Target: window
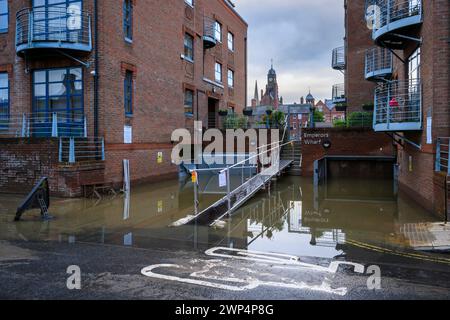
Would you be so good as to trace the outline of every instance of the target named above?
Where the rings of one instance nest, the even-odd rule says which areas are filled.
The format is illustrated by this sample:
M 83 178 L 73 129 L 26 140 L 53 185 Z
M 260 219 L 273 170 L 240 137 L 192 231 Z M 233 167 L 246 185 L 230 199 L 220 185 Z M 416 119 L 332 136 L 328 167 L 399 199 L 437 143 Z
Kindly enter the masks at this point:
M 131 41 L 133 38 L 133 11 L 133 7 L 132 0 L 124 0 L 124 13 L 123 20 L 125 39 Z
M 235 87 L 234 86 L 234 71 L 229 69 L 228 72 L 228 86 L 231 88 Z
M 62 68 L 38 70 L 33 71 L 33 111 L 38 118 L 40 122 L 49 122 L 53 113 L 58 113 L 58 121 L 62 121 L 67 123 L 82 122 L 84 118 L 83 85 L 83 72 L 80 66 L 75 68 Z
M 221 22 L 220 24 L 217 20 L 215 23 L 215 39 L 220 42 L 222 42 L 222 27 Z
M 194 0 L 185 0 L 185 3 L 192 7 L 194 6 Z
M 8 0 L 0 0 L 0 33 L 3 33 L 8 32 L 8 8 Z
M 34 12 L 33 17 L 34 26 L 33 35 L 34 39 L 45 41 L 63 41 L 78 42 L 83 40 L 83 21 L 82 16 L 83 0 L 33 0 L 33 8 Z M 68 18 L 68 12 L 70 12 L 70 22 L 68 19 L 67 23 L 60 23 Z M 22 28 L 25 26 L 18 26 Z
M 0 121 L 3 119 L 8 118 L 9 114 L 9 83 L 8 74 L 6 73 L 0 73 Z
M 193 107 L 194 93 L 192 90 L 186 89 L 185 92 L 185 102 L 184 100 L 185 115 L 190 116 L 194 115 L 193 114 Z
M 131 71 L 127 70 L 125 74 L 124 87 L 124 101 L 125 115 L 129 116 L 133 114 L 133 74 Z
M 194 58 L 194 39 L 190 34 L 186 33 L 184 39 L 184 58 L 193 62 Z
M 409 80 L 411 84 L 415 80 L 420 79 L 420 74 L 421 56 L 421 52 L 419 47 L 411 56 L 409 59 L 408 70 Z
M 228 48 L 230 51 L 234 51 L 234 37 L 233 33 L 229 32 L 228 33 Z
M 221 83 L 222 81 L 222 64 L 221 64 L 217 62 L 215 64 L 215 79 L 216 81 Z

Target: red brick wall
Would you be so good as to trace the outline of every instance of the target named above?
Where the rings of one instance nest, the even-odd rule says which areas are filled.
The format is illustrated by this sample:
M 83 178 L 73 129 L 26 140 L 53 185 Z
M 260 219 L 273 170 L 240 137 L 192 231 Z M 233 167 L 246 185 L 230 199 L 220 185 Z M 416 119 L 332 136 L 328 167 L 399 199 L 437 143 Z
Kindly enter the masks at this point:
M 348 112 L 362 111 L 362 105 L 365 103 L 370 103 L 374 101 L 374 84 L 365 80 L 365 56 L 366 50 L 374 46 L 372 39 L 372 31 L 368 28 L 364 19 L 365 5 L 365 0 L 345 0 L 346 9 L 345 26 L 346 32 L 345 39 L 347 66 L 345 73 L 345 85 L 348 104 Z
M 351 129 L 329 128 L 317 129 L 305 128 L 302 134 L 302 174 L 305 176 L 312 176 L 314 171 L 314 161 L 328 155 L 341 156 L 393 156 L 394 154 L 391 138 L 383 133 L 376 133 L 369 129 Z M 327 150 L 322 145 L 324 140 L 329 140 L 332 146 Z M 316 144 L 308 144 L 308 140 L 316 141 Z M 321 136 L 317 138 L 310 137 L 317 134 Z
M 416 132 L 406 132 L 406 137 L 421 146 L 420 150 L 416 148 L 406 144 L 405 148 L 399 148 L 400 176 L 400 189 L 409 195 L 421 205 L 443 218 L 443 206 L 444 190 L 436 180 L 434 169 L 435 151 L 437 137 L 450 137 L 450 111 L 448 102 L 450 98 L 450 9 L 450 2 L 446 0 L 437 0 L 435 1 L 422 1 L 424 16 L 423 24 L 415 36 L 422 38 L 421 53 L 421 76 L 423 95 L 422 105 L 423 109 L 423 130 Z M 399 79 L 405 79 L 407 72 L 407 65 L 394 57 L 394 76 Z M 432 132 L 433 144 L 427 144 L 426 125 L 426 118 L 430 113 L 433 118 Z M 398 52 L 406 62 L 410 54 L 417 48 L 417 43 L 411 42 L 405 50 Z M 412 171 L 409 167 L 409 156 L 412 161 Z
M 0 192 L 5 193 L 12 193 L 25 194 L 31 191 L 35 184 L 44 176 L 49 178 L 49 183 L 52 196 L 71 197 L 78 197 L 82 195 L 82 185 L 96 182 L 103 181 L 104 169 L 104 163 L 98 162 L 87 164 L 69 165 L 65 166 L 58 163 L 58 139 L 1 139 L 0 166 Z
M 207 123 L 207 97 L 212 96 L 219 99 L 219 109 L 234 105 L 237 112 L 244 108 L 246 100 L 246 48 L 247 24 L 221 0 L 197 0 L 191 16 L 184 1 L 180 0 L 154 1 L 136 0 L 134 4 L 133 43 L 127 43 L 124 39 L 123 26 L 123 9 L 121 1 L 99 1 L 99 101 L 99 135 L 104 136 L 107 150 L 106 180 L 122 181 L 122 159 L 131 160 L 132 181 L 143 181 L 176 173 L 177 169 L 170 162 L 170 139 L 172 131 L 177 128 L 193 127 L 193 121 L 184 116 L 184 87 L 189 84 L 193 90 L 199 90 L 199 119 Z M 51 57 L 30 56 L 26 64 L 24 59 L 16 56 L 15 47 L 15 12 L 30 6 L 30 0 L 9 0 L 10 24 L 8 33 L 0 34 L 0 71 L 7 70 L 10 76 L 11 98 L 11 113 L 18 115 L 31 112 L 31 70 L 39 68 L 73 66 L 80 64 L 57 54 Z M 91 137 L 94 132 L 93 123 L 94 93 L 93 88 L 94 52 L 87 54 L 73 54 L 76 58 L 91 63 L 90 68 L 83 68 L 85 113 L 88 120 L 88 133 Z M 223 44 L 206 52 L 203 62 L 203 15 L 217 19 L 223 24 Z M 126 117 L 124 110 L 124 69 L 129 69 L 134 72 L 133 117 Z M 195 61 L 193 65 L 181 59 L 181 55 L 184 51 L 184 34 L 187 29 L 194 34 Z M 216 60 L 223 64 L 224 89 L 217 89 L 215 93 L 212 86 L 203 80 L 203 75 L 214 81 L 214 64 Z M 124 146 L 124 125 L 131 125 L 133 129 L 133 144 Z M 235 71 L 235 82 L 234 91 L 228 88 L 226 83 L 228 67 Z M 227 45 L 228 29 L 235 35 L 235 53 L 229 52 Z M 93 0 L 84 0 L 84 10 L 94 16 Z M 158 151 L 164 151 L 163 164 L 155 165 Z M 194 99 L 194 111 L 198 104 Z

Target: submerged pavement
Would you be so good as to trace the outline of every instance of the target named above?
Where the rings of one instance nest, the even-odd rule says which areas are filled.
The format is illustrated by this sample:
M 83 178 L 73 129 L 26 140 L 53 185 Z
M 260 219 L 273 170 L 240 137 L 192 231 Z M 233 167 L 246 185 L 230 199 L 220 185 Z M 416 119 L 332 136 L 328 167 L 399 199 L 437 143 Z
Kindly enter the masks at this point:
M 53 242 L 0 241 L 0 298 L 5 299 L 162 299 L 166 300 L 191 299 L 255 299 L 259 300 L 274 299 L 450 299 L 450 271 L 449 264 L 406 258 L 402 261 L 385 254 L 373 257 L 373 261 L 352 261 L 353 265 L 333 265 L 332 259 L 306 257 L 296 260 L 287 256 L 270 256 L 239 250 L 235 253 L 218 250 L 214 252 L 160 249 L 142 249 L 130 247 L 81 243 L 72 244 Z M 67 267 L 77 265 L 81 271 L 81 290 L 68 290 L 67 279 L 72 275 L 67 273 Z M 377 265 L 381 271 L 381 289 L 369 290 L 366 283 L 375 283 L 367 272 L 371 265 Z

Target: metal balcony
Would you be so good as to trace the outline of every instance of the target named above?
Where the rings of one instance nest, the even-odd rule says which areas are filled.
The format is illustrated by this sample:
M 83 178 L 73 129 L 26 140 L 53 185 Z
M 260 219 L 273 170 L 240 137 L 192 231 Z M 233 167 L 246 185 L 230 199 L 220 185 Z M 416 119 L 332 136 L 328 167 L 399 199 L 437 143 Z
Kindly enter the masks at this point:
M 332 68 L 336 70 L 345 70 L 346 68 L 346 64 L 345 47 L 343 46 L 341 47 L 340 47 L 333 49 L 332 56 Z
M 210 49 L 216 46 L 217 44 L 217 40 L 215 34 L 215 25 L 216 21 L 213 19 L 205 17 L 204 20 L 204 26 L 203 39 L 204 49 Z
M 370 81 L 374 81 L 387 80 L 391 79 L 393 71 L 393 57 L 392 53 L 388 50 L 383 48 L 379 48 L 375 47 L 367 50 L 366 52 L 365 65 L 365 79 Z
M 422 10 L 422 0 L 376 0 L 373 21 L 373 38 L 376 43 L 392 49 L 402 49 L 406 47 L 408 42 L 416 38 L 417 32 L 417 27 L 421 25 L 423 21 Z
M 374 130 L 378 132 L 395 131 L 401 132 L 404 131 L 416 131 L 422 129 L 422 90 L 420 80 L 417 79 L 408 81 L 392 81 L 379 85 L 375 90 L 374 117 Z
M 52 8 L 47 8 L 31 9 L 27 8 L 18 12 L 16 18 L 16 51 L 19 56 L 32 51 L 58 50 L 64 50 L 78 52 L 92 52 L 92 40 L 90 15 L 85 13 L 74 13 L 64 9 Z
M 347 100 L 345 92 L 345 84 L 337 84 L 333 86 L 332 91 L 332 100 L 334 104 L 347 102 Z

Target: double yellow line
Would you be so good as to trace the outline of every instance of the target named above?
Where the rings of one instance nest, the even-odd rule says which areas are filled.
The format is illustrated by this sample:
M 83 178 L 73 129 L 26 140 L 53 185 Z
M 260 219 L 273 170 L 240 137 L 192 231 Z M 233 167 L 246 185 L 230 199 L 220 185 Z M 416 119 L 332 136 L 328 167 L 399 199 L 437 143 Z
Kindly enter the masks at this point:
M 386 248 L 376 246 L 365 243 L 350 239 L 346 239 L 346 243 L 357 247 L 377 252 L 382 253 L 386 253 L 398 256 L 414 259 L 433 262 L 438 263 L 446 264 L 450 265 L 450 259 L 446 258 L 433 257 L 421 254 L 409 253 L 404 252 L 400 252 Z

